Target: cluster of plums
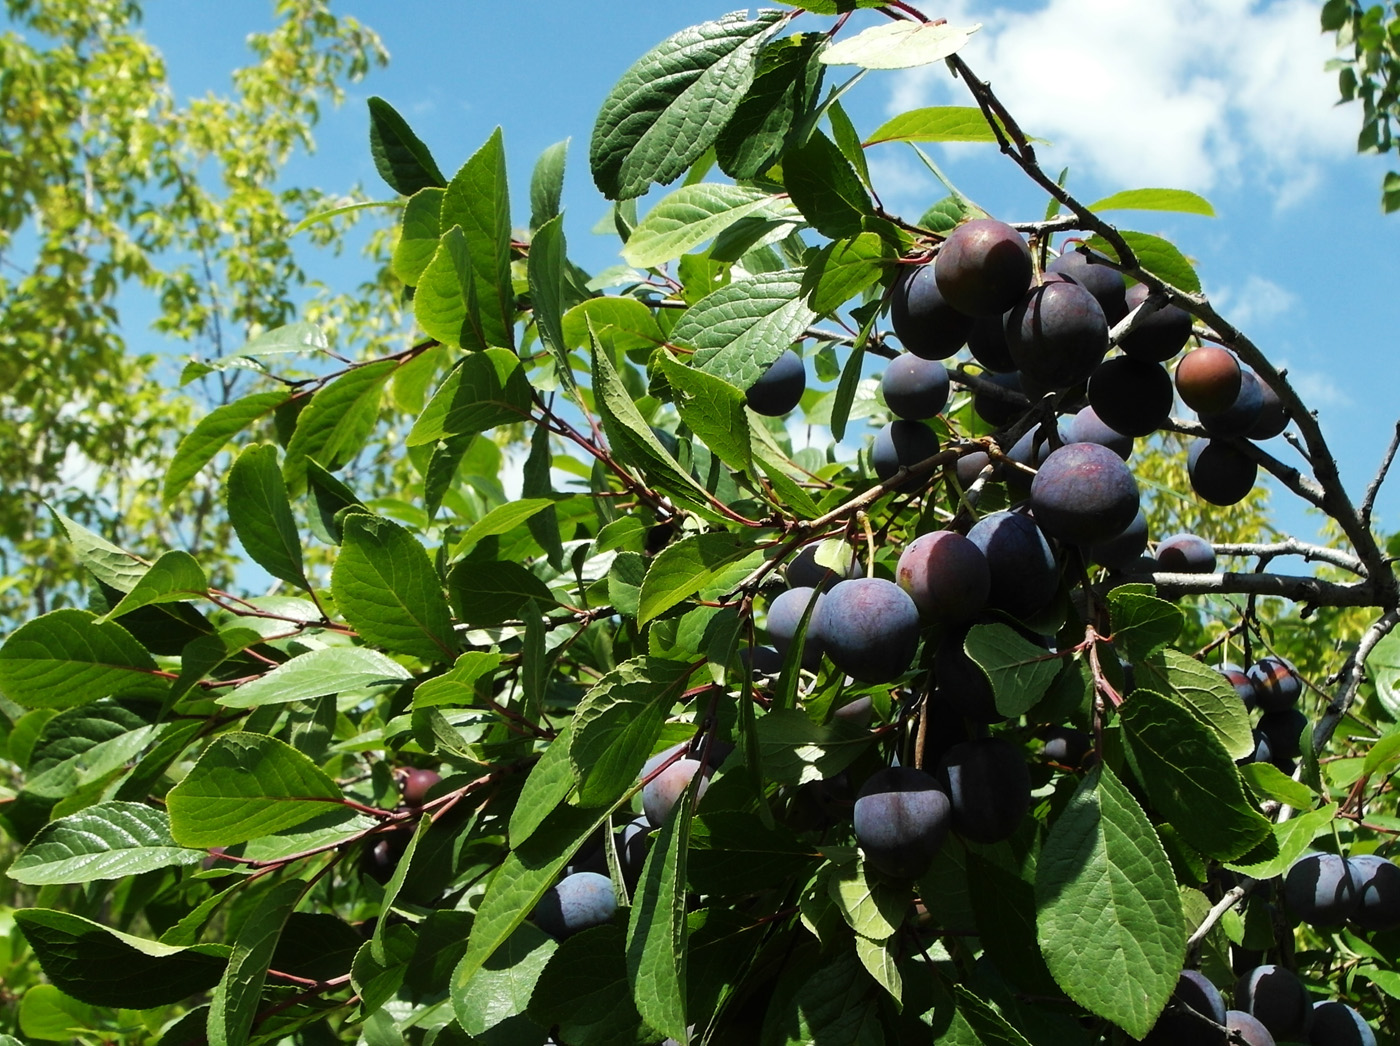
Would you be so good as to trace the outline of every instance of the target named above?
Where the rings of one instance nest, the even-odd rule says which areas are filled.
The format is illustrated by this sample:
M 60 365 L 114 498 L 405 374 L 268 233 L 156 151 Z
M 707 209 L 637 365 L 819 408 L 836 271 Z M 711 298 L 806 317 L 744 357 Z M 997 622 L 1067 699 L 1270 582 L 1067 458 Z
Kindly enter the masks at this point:
M 1375 1034 L 1356 1010 L 1340 1001 L 1313 1001 L 1306 986 L 1289 969 L 1273 964 L 1253 967 L 1238 978 L 1234 991 L 1235 1009 L 1228 1009 L 1219 990 L 1200 971 L 1182 970 L 1169 1006 L 1143 1041 L 1144 1046 L 1226 1046 L 1227 1042 L 1242 1042 L 1248 1046 L 1273 1046 L 1277 1043 L 1307 1043 L 1311 1046 L 1376 1046 Z
M 1297 707 L 1302 691 L 1302 682 L 1295 668 L 1283 658 L 1268 656 L 1257 661 L 1246 670 L 1237 665 L 1225 664 L 1217 669 L 1234 688 L 1248 711 L 1260 710 L 1261 714 L 1254 729 L 1255 751 L 1241 762 L 1271 763 L 1288 774 L 1292 773 L 1301 748 L 1301 738 L 1308 725 L 1307 716 Z
M 1291 918 L 1320 928 L 1337 927 L 1347 923 L 1363 931 L 1383 931 L 1400 927 L 1400 868 L 1390 861 L 1373 854 L 1344 857 L 1331 853 L 1312 853 L 1301 858 L 1290 867 L 1284 877 L 1284 904 Z

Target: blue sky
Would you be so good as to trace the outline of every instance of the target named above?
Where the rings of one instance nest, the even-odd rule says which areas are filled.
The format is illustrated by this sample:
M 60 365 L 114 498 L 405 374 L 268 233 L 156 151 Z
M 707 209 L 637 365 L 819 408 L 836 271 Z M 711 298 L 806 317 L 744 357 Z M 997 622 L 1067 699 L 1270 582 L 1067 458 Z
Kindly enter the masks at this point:
M 1335 76 L 1321 71 L 1332 45 L 1317 29 L 1319 4 L 1310 0 L 1176 0 L 1037 0 L 1000 6 L 955 0 L 930 14 L 984 26 L 961 53 L 982 78 L 990 80 L 1030 134 L 1050 141 L 1039 151 L 1048 171 L 1070 166 L 1070 188 L 1089 201 L 1122 189 L 1164 186 L 1194 189 L 1213 201 L 1218 218 L 1120 212 L 1121 226 L 1166 235 L 1196 261 L 1207 294 L 1289 374 L 1319 416 L 1356 497 L 1372 475 L 1400 411 L 1395 302 L 1400 284 L 1400 216 L 1382 217 L 1377 200 L 1386 158 L 1356 156 L 1357 108 L 1335 106 Z M 570 255 L 592 272 L 616 262 L 616 240 L 589 233 L 606 208 L 587 174 L 587 145 L 597 107 L 612 84 L 644 50 L 686 25 L 735 10 L 733 3 L 610 5 L 564 0 L 524 4 L 422 0 L 391 10 L 383 3 L 347 2 L 335 6 L 381 33 L 392 63 L 351 88 L 345 107 L 327 113 L 317 133 L 318 153 L 297 159 L 288 176 L 336 192 L 361 184 L 369 198 L 388 198 L 368 156 L 365 97 L 378 93 L 403 113 L 449 173 L 499 125 L 504 127 L 518 221 L 524 222 L 529 173 L 538 153 L 557 140 L 572 138 L 565 196 Z M 227 71 L 245 60 L 244 35 L 270 25 L 270 4 L 149 4 L 145 32 L 166 55 L 178 94 L 229 89 Z M 942 166 L 964 191 L 1001 218 L 1032 219 L 1043 215 L 1044 197 L 992 147 L 963 146 L 934 151 Z M 968 103 L 966 91 L 941 68 L 870 75 L 842 100 L 863 134 L 905 107 Z M 903 146 L 882 146 L 870 153 L 878 189 L 886 205 L 913 218 L 943 192 Z M 1400 529 L 1399 476 L 1378 503 L 1378 521 L 1385 530 Z M 312 274 L 343 286 L 353 277 L 345 262 L 307 256 Z M 1281 494 L 1274 499 L 1279 521 L 1308 535 L 1315 527 Z M 1282 440 L 1274 440 L 1275 454 L 1298 463 Z M 829 19 L 800 18 L 822 29 Z

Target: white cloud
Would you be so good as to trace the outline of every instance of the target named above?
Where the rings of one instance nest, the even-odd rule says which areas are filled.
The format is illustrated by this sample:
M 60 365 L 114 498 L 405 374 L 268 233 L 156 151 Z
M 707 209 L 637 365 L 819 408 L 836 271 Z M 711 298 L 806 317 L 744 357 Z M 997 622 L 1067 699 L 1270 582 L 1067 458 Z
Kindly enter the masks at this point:
M 1357 116 L 1350 107 L 1336 108 L 1335 75 L 1323 71 L 1323 63 L 1334 54 L 1331 37 L 1320 32 L 1314 0 L 1172 0 L 1046 0 L 1033 11 L 972 11 L 984 26 L 962 53 L 977 75 L 989 81 L 1027 133 L 1050 140 L 1054 146 L 1041 148 L 1047 168 L 1070 164 L 1080 185 L 1088 177 L 1104 189 L 1164 185 L 1206 192 L 1222 186 L 1269 192 L 1281 208 L 1299 202 L 1317 181 L 1322 163 L 1353 155 Z M 970 104 L 965 89 L 937 66 L 900 74 L 891 88 L 891 111 L 932 104 Z M 968 21 L 968 4 L 948 19 Z
M 1346 390 L 1340 386 L 1332 376 L 1326 372 L 1306 370 L 1292 367 L 1285 361 L 1279 364 L 1280 370 L 1286 371 L 1287 379 L 1302 400 L 1310 409 L 1355 407 L 1356 403 Z
M 1254 326 L 1262 325 L 1279 318 L 1299 307 L 1297 296 L 1277 283 L 1258 275 L 1249 275 L 1240 287 L 1225 286 L 1212 293 L 1212 298 L 1219 312 L 1228 316 L 1232 323 L 1246 330 Z

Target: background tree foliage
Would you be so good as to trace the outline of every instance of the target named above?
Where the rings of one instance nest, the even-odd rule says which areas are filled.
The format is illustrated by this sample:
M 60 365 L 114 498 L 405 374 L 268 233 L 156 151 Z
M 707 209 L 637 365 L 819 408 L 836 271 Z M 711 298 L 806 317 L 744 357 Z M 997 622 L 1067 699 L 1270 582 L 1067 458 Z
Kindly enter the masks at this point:
M 1389 153 L 1395 146 L 1395 122 L 1400 113 L 1400 4 L 1365 4 L 1355 0 L 1328 0 L 1323 6 L 1321 21 L 1323 30 L 1336 33 L 1338 50 L 1348 54 L 1330 63 L 1338 71 L 1339 89 L 1342 102 L 1358 100 L 1362 105 L 1362 125 L 1357 144 L 1358 152 Z M 1382 185 L 1382 208 L 1388 213 L 1400 209 L 1400 173 L 1392 171 L 1384 177 Z

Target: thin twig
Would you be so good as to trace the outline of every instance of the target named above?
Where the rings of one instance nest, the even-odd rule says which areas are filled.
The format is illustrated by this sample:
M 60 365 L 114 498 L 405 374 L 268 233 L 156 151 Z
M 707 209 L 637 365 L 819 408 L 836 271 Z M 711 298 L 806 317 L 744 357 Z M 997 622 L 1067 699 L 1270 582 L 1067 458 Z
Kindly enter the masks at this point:
M 1376 474 L 1366 489 L 1359 512 L 1363 523 L 1369 528 L 1374 506 L 1379 490 L 1400 447 L 1400 422 L 1397 422 L 1391 441 Z

